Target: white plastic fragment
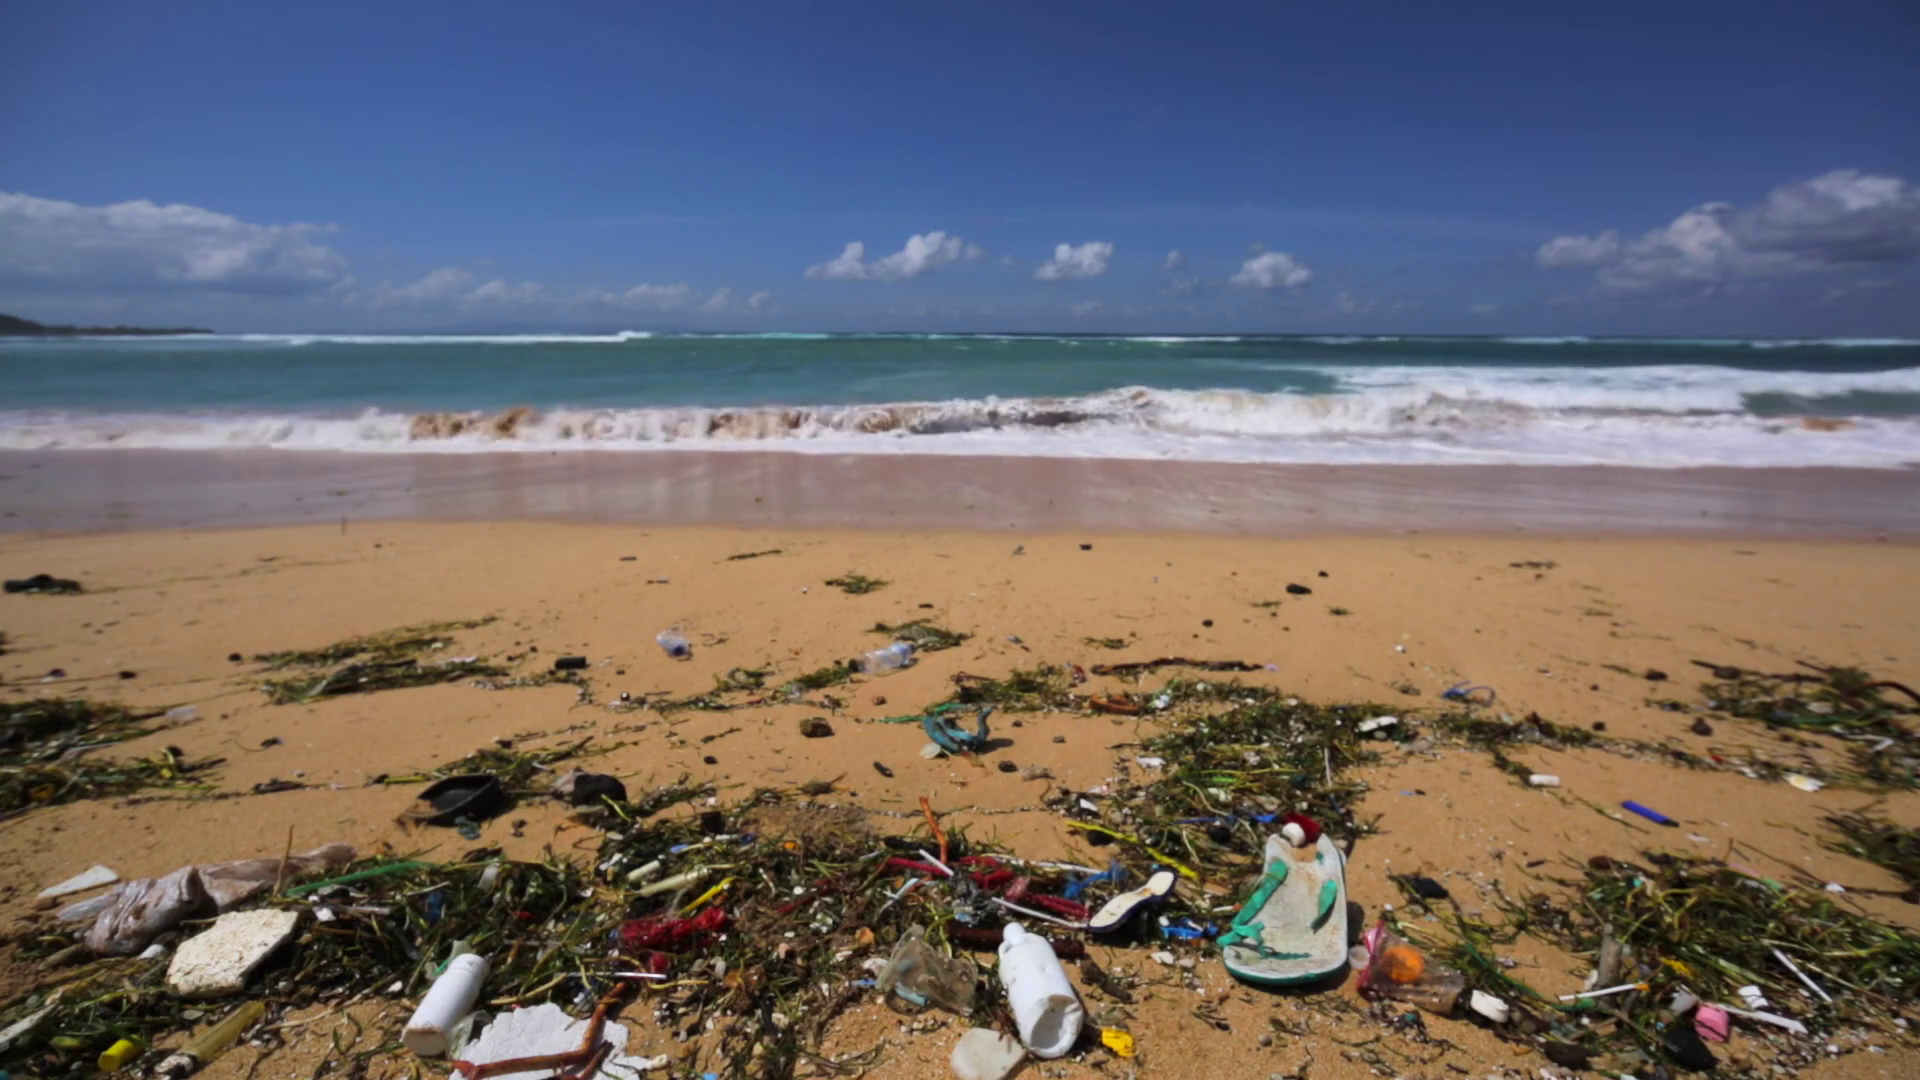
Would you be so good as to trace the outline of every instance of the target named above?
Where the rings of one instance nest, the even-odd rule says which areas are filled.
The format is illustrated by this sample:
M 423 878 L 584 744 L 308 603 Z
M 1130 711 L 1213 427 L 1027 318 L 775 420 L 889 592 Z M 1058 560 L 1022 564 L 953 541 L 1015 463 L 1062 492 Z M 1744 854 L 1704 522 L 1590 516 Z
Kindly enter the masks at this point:
M 1374 718 L 1363 721 L 1358 724 L 1356 729 L 1361 734 L 1369 734 L 1398 724 L 1400 719 L 1396 716 L 1389 715 Z
M 1728 1013 L 1746 1019 L 1771 1024 L 1800 1035 L 1807 1035 L 1807 1029 L 1801 1022 L 1764 1011 L 1750 1011 L 1726 1005 L 1718 1006 Z
M 38 899 L 54 899 L 106 885 L 113 884 L 119 880 L 117 873 L 104 865 L 95 865 L 90 868 L 64 881 L 43 890 L 38 894 Z
M 1825 785 L 1820 781 L 1800 774 L 1787 774 L 1786 780 L 1790 785 L 1804 792 L 1812 793 L 1820 791 Z
M 1737 988 L 1736 993 L 1749 1009 L 1764 1010 L 1769 1008 L 1770 1004 L 1757 985 L 1748 985 Z
M 498 1014 L 477 1039 L 462 1048 L 462 1059 L 477 1065 L 510 1059 L 561 1053 L 577 1049 L 582 1044 L 590 1019 L 573 1019 L 558 1005 L 547 1003 Z M 663 1067 L 666 1061 L 659 1057 L 627 1056 L 625 1052 L 629 1036 L 625 1025 L 608 1020 L 602 1027 L 602 1040 L 613 1045 L 596 1075 L 582 1080 L 630 1080 L 634 1074 Z M 552 1075 L 552 1068 L 501 1074 L 497 1080 L 529 1080 Z M 452 1073 L 449 1080 L 459 1080 L 459 1073 Z
M 1536 773 L 1529 776 L 1528 783 L 1535 787 L 1549 787 L 1556 788 L 1561 786 L 1561 779 L 1558 775 L 1550 774 Z
M 1025 1059 L 1026 1051 L 1016 1040 L 1002 1033 L 982 1028 L 974 1028 L 964 1033 L 951 1052 L 950 1065 L 957 1080 L 1005 1080 L 1016 1072 Z
M 1469 1007 L 1475 1012 L 1496 1024 L 1506 1024 L 1511 1018 L 1511 1011 L 1509 1005 L 1501 999 L 1476 989 L 1471 992 Z
M 174 992 L 184 997 L 217 997 L 241 992 L 249 975 L 275 951 L 292 937 L 300 917 L 297 912 L 267 909 L 222 914 L 207 931 L 180 944 L 168 969 L 167 982 Z

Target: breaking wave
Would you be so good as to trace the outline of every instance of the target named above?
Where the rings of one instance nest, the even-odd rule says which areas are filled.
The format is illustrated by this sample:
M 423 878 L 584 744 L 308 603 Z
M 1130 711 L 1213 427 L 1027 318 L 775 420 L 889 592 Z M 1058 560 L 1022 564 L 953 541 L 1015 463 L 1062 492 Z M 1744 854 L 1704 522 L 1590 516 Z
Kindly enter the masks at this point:
M 1319 395 L 1134 387 L 1081 396 L 802 406 L 610 408 L 561 407 L 418 413 L 373 409 L 354 414 L 0 412 L 0 449 L 265 449 L 397 453 L 695 450 L 1013 455 L 1304 463 L 1609 464 L 1649 467 L 1822 465 L 1893 468 L 1920 466 L 1920 370 L 1812 377 L 1806 387 L 1774 378 L 1765 389 L 1643 368 L 1632 384 L 1526 379 L 1524 371 L 1507 371 L 1493 395 L 1482 371 L 1456 385 L 1428 370 L 1417 385 L 1402 381 L 1389 368 L 1363 372 L 1357 392 Z M 1849 416 L 1822 410 L 1822 402 L 1844 402 Z

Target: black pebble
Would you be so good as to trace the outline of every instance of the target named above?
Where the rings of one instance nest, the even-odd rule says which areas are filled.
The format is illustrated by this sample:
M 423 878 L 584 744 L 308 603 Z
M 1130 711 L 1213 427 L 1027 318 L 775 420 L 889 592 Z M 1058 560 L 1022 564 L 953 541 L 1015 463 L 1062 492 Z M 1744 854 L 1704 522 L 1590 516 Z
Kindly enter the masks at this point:
M 1693 734 L 1704 736 L 1712 736 L 1713 732 L 1712 726 L 1703 718 L 1696 718 L 1690 728 Z
M 626 669 L 616 669 L 615 676 L 622 676 L 626 675 Z
M 48 677 L 53 678 L 63 678 L 67 675 L 63 668 L 53 668 L 48 673 Z
M 1323 578 L 1327 578 L 1330 576 L 1327 571 L 1321 570 L 1323 571 L 1318 571 L 1318 577 Z
M 891 778 L 895 775 L 892 769 L 877 761 L 872 764 L 875 770 L 884 777 Z
M 229 654 L 227 658 L 229 662 L 236 663 L 243 662 L 243 655 L 237 651 Z
M 1565 1068 L 1585 1071 L 1591 1066 L 1591 1054 L 1578 1045 L 1560 1042 L 1546 1042 L 1542 1048 L 1543 1054 L 1555 1064 Z
M 1081 543 L 1079 546 L 1080 550 L 1085 551 L 1091 551 L 1094 546 L 1090 543 Z
M 1209 619 L 1204 619 L 1202 622 L 1203 627 L 1210 628 L 1213 626 L 1213 620 Z
M 716 756 L 708 755 L 702 758 L 704 763 L 710 766 L 713 766 L 719 764 Z
M 1607 727 L 1606 723 L 1603 721 L 1594 721 L 1591 726 L 1593 731 L 1600 732 L 1604 732 Z
M 583 656 L 563 656 L 555 659 L 553 663 L 553 671 L 574 671 L 587 669 L 588 659 Z
M 998 762 L 997 768 L 1004 773 L 1011 773 L 1018 771 L 1018 767 L 1013 761 L 1003 759 Z
M 1663 671 L 1656 669 L 1649 668 L 1644 674 L 1644 678 L 1648 681 L 1660 682 L 1668 680 L 1668 675 Z
M 138 673 L 131 670 L 123 670 L 118 672 L 118 677 L 123 680 L 130 680 L 138 677 Z
M 1297 584 L 1289 584 L 1284 588 L 1288 594 L 1295 595 L 1310 595 L 1313 591 L 1305 586 Z

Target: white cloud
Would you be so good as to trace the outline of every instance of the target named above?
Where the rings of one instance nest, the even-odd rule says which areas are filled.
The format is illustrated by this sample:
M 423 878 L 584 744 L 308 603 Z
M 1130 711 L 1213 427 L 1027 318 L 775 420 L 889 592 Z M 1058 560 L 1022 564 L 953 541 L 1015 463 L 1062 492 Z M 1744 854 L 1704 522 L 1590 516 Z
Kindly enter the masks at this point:
M 771 305 L 772 293 L 765 291 L 759 291 L 748 298 L 747 305 L 750 310 L 756 312 L 768 310 Z
M 1164 271 L 1174 271 L 1184 268 L 1189 260 L 1177 249 L 1168 250 L 1160 265 L 1160 269 Z
M 941 231 L 911 236 L 900 251 L 871 261 L 865 261 L 865 244 L 859 241 L 849 242 L 836 259 L 807 268 L 804 277 L 837 280 L 899 281 L 918 277 L 939 267 L 963 260 L 976 260 L 984 257 L 985 252 L 977 246 Z
M 475 276 L 465 269 L 448 267 L 435 269 L 413 284 L 388 290 L 378 295 L 375 300 L 376 304 L 433 302 L 452 300 L 462 296 L 471 288 Z
M 1920 187 L 1898 177 L 1847 169 L 1779 187 L 1758 202 L 1744 207 L 1722 202 L 1705 203 L 1632 241 L 1622 241 L 1616 232 L 1553 238 L 1538 249 L 1535 260 L 1543 267 L 1597 266 L 1600 286 L 1616 292 L 1637 292 L 1675 285 L 1714 285 L 1744 279 L 1788 277 L 1845 268 L 1905 262 L 1920 258 Z
M 727 311 L 731 302 L 732 293 L 729 287 L 720 287 L 701 306 L 702 312 L 715 313 Z
M 1262 252 L 1246 260 L 1231 280 L 1233 284 L 1267 290 L 1289 289 L 1306 285 L 1312 278 L 1311 271 L 1288 254 L 1277 252 Z
M 1102 312 L 1106 306 L 1104 302 L 1097 300 L 1093 300 L 1069 304 L 1069 310 L 1074 316 L 1083 317 Z
M 1034 277 L 1040 280 L 1061 280 L 1097 277 L 1106 273 L 1115 246 L 1109 242 L 1091 241 L 1076 246 L 1065 243 L 1057 244 L 1053 257 L 1036 269 Z
M 478 287 L 460 299 L 467 306 L 484 307 L 517 306 L 531 304 L 548 298 L 541 284 L 529 281 L 512 283 L 502 280 L 494 280 Z
M 105 294 L 160 290 L 196 290 L 212 292 L 281 295 L 323 292 L 349 279 L 347 259 L 310 237 L 333 231 L 333 226 L 305 224 L 261 225 L 197 207 L 181 204 L 160 205 L 144 200 L 97 206 L 0 192 L 0 284 Z
M 683 282 L 661 285 L 641 283 L 617 295 L 612 302 L 617 306 L 635 309 L 650 309 L 665 312 L 679 309 L 691 301 L 693 292 L 691 286 Z
M 1598 266 L 1614 261 L 1620 254 L 1620 239 L 1617 232 L 1610 230 L 1594 236 L 1562 236 L 1544 243 L 1536 254 L 1536 260 L 1541 266 L 1550 268 Z
M 1357 297 L 1350 292 L 1340 292 L 1335 296 L 1334 301 L 1336 307 L 1342 314 L 1357 314 L 1372 311 L 1377 307 L 1379 302 L 1373 299 Z

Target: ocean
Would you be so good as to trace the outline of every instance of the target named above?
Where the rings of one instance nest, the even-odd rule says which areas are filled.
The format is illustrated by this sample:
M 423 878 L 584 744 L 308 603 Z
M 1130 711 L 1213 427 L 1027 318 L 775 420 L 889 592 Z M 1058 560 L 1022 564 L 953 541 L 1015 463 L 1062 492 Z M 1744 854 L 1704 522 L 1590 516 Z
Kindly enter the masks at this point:
M 744 450 L 825 453 L 1005 455 L 1320 464 L 1471 464 L 1910 468 L 1920 465 L 1920 339 L 1735 340 L 1554 337 L 863 335 L 675 335 L 634 332 L 604 335 L 246 335 L 164 338 L 11 339 L 0 345 L 0 450 L 248 449 L 352 453 Z

